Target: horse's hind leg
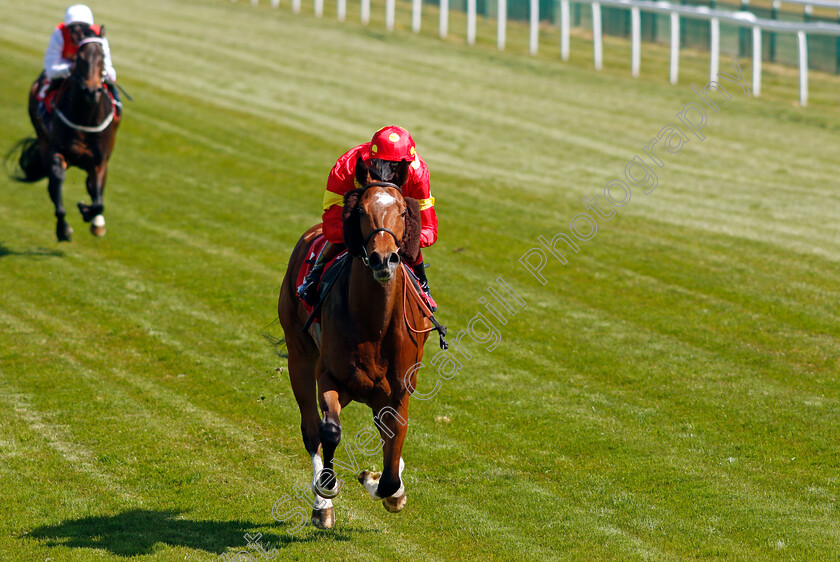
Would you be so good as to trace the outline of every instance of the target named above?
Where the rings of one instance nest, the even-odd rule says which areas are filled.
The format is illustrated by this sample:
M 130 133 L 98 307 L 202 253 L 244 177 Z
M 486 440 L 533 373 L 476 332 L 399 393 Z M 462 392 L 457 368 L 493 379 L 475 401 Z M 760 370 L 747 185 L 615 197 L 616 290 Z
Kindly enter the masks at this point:
M 90 230 L 93 235 L 99 237 L 104 236 L 106 231 L 105 226 L 105 220 L 103 215 L 104 209 L 104 192 L 105 182 L 107 175 L 107 168 L 104 161 L 100 166 L 96 167 L 93 171 L 89 172 L 86 183 L 86 187 L 92 201 L 90 205 L 80 202 L 77 205 L 82 215 L 84 221 L 91 223 Z
M 55 207 L 56 227 L 56 235 L 59 242 L 64 241 L 71 241 L 73 232 L 72 228 L 68 225 L 65 219 L 66 212 L 63 203 L 62 188 L 66 173 L 66 163 L 63 157 L 57 153 L 51 153 L 46 160 L 48 164 L 48 174 L 49 180 L 48 189 L 50 197 Z
M 299 353 L 295 353 L 290 344 L 289 355 L 289 372 L 291 385 L 300 410 L 301 418 L 301 429 L 304 445 L 311 458 L 313 468 L 312 489 L 315 494 L 315 500 L 312 513 L 312 524 L 319 528 L 324 529 L 333 527 L 335 520 L 334 509 L 331 499 L 321 497 L 316 490 L 323 467 L 323 463 L 319 453 L 321 443 L 319 433 L 320 418 L 318 410 L 314 367 L 316 360 L 308 358 Z

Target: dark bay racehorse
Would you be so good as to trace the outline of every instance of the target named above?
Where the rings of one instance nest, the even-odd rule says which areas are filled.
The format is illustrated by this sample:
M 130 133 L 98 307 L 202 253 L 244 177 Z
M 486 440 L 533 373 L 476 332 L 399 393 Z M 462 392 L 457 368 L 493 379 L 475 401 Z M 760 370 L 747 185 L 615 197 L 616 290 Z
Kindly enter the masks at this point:
M 45 177 L 49 179 L 48 191 L 55 207 L 56 234 L 59 241 L 70 241 L 73 231 L 65 219 L 62 191 L 66 170 L 70 166 L 75 166 L 87 172 L 86 188 L 92 200 L 90 205 L 80 202 L 78 206 L 84 221 L 91 223 L 91 232 L 96 236 L 105 235 L 104 206 L 103 199 L 108 160 L 113 150 L 119 120 L 114 102 L 104 86 L 104 57 L 102 41 L 104 25 L 98 38 L 92 34 L 80 41 L 70 77 L 65 80 L 56 95 L 57 99 L 54 110 L 45 123 L 39 114 L 36 93 L 43 83 L 43 75 L 33 84 L 29 98 L 29 113 L 38 139 L 25 139 L 18 144 L 22 147 L 20 166 L 24 175 L 15 179 L 26 182 L 35 182 Z
M 411 368 L 421 361 L 428 321 L 407 291 L 414 291 L 400 260 L 413 261 L 418 257 L 421 230 L 419 206 L 416 200 L 403 197 L 396 184 L 377 182 L 360 158 L 355 171 L 358 184 L 366 187 L 346 193 L 343 214 L 345 243 L 351 256 L 324 301 L 321 313 L 320 339 L 316 330 L 301 331 L 307 316 L 296 294 L 297 274 L 308 255 L 312 242 L 321 231 L 320 225 L 310 228 L 298 242 L 292 254 L 279 296 L 278 315 L 286 336 L 290 381 L 300 410 L 303 441 L 313 463 L 312 487 L 317 496 L 311 519 L 318 528 L 331 528 L 335 520 L 331 498 L 337 495 L 340 487 L 333 469 L 333 458 L 341 436 L 340 411 L 352 401 L 365 403 L 373 410 L 375 423 L 383 442 L 384 471 L 380 474 L 364 471 L 357 477 L 373 499 L 381 499 L 387 511 L 398 512 L 405 506 L 406 495 L 401 476 L 404 465 L 401 454 L 407 430 L 409 387 L 416 388 L 416 369 Z M 404 180 L 408 163 L 396 174 Z M 317 453 L 323 450 L 323 461 Z

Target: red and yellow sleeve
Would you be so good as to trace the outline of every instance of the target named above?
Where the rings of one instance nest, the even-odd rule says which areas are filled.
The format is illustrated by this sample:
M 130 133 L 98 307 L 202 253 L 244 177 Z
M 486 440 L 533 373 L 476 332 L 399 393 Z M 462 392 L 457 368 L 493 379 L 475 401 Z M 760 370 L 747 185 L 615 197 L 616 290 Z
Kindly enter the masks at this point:
M 342 212 L 344 201 L 344 194 L 355 188 L 354 177 L 357 146 L 339 158 L 329 175 L 323 199 L 323 208 L 322 223 L 323 233 L 329 242 L 336 243 L 343 243 L 343 235 Z
M 430 191 L 430 173 L 425 163 L 419 156 L 412 164 L 410 169 L 409 188 L 405 190 L 407 195 L 415 198 L 418 202 L 420 207 L 422 228 L 421 233 L 421 247 L 427 247 L 432 245 L 437 241 L 438 222 L 434 208 L 435 200 Z

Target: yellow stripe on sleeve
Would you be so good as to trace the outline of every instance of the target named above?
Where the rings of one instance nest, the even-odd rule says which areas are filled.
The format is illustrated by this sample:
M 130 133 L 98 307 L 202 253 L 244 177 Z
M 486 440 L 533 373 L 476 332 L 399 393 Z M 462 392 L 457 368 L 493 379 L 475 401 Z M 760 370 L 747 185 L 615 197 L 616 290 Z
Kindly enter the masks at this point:
M 422 211 L 433 207 L 435 202 L 435 197 L 431 197 L 427 199 L 419 199 L 417 200 L 419 204 L 421 212 Z
M 333 192 L 326 189 L 323 200 L 323 210 L 327 210 L 334 205 L 338 204 L 343 205 L 344 203 L 344 196 Z

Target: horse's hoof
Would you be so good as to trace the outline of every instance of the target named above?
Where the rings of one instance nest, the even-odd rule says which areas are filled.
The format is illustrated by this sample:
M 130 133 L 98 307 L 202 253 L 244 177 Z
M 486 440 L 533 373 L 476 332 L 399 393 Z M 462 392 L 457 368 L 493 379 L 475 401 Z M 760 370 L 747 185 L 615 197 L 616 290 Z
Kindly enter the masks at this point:
M 401 495 L 397 496 L 393 496 L 382 500 L 382 504 L 387 511 L 394 513 L 401 511 L 405 506 L 407 501 L 407 497 L 405 491 Z
M 325 509 L 313 509 L 311 520 L 314 526 L 320 529 L 329 529 L 333 527 L 335 523 L 334 507 L 331 506 Z
M 106 231 L 105 224 L 105 218 L 101 215 L 96 215 L 91 222 L 90 230 L 91 234 L 97 237 L 101 237 L 105 235 Z
M 64 228 L 58 227 L 56 232 L 58 241 L 61 242 L 71 242 L 72 240 L 73 229 L 67 224 Z
M 366 482 L 374 482 L 378 481 L 381 476 L 381 472 L 376 472 L 365 470 L 358 474 L 357 478 L 360 484 L 364 486 Z
M 381 499 L 376 495 L 378 489 L 381 472 L 373 472 L 365 470 L 358 474 L 358 480 L 366 490 L 372 500 Z

